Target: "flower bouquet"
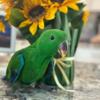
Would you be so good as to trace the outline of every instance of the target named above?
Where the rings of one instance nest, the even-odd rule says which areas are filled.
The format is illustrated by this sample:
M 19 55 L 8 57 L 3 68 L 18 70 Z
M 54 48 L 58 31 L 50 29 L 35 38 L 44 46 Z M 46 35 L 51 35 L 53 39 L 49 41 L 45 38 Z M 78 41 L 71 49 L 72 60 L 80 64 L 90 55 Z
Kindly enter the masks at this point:
M 74 79 L 74 57 L 77 47 L 80 37 L 83 26 L 87 21 L 89 13 L 88 12 L 85 8 L 86 4 L 80 0 L 0 0 L 0 2 L 3 6 L 6 14 L 5 19 L 12 25 L 20 30 L 21 32 L 22 37 L 28 40 L 30 44 L 30 46 L 34 44 L 41 36 L 42 38 L 42 34 L 45 34 L 45 31 L 48 30 L 53 29 L 57 29 L 61 30 L 66 33 L 66 36 L 67 38 L 59 48 L 56 53 L 46 66 L 46 68 L 42 70 L 42 76 L 38 79 L 37 79 L 35 83 L 36 85 L 42 83 L 43 83 L 50 86 L 57 86 L 62 89 L 65 90 L 64 86 L 68 86 L 72 84 Z M 12 72 L 13 74 L 12 82 L 16 82 L 22 71 L 20 71 L 20 68 L 19 68 L 17 74 L 15 69 L 11 69 L 15 71 Z M 4 31 L 4 25 L 0 19 L 0 31 Z M 30 63 L 32 62 L 31 58 L 26 57 L 26 64 L 28 60 L 29 59 L 30 59 Z M 13 63 L 15 63 L 15 65 L 19 62 L 15 60 Z M 25 64 L 23 59 L 21 59 L 23 65 Z M 8 76 L 11 78 L 11 72 Z M 51 39 L 53 40 L 54 38 L 52 35 Z M 28 52 L 32 52 L 30 48 Z M 44 48 L 46 48 L 45 44 L 44 43 Z M 44 41 L 45 39 L 47 37 L 44 37 Z M 17 76 L 15 75 L 18 74 L 20 74 Z M 39 55 L 43 56 L 42 54 Z M 38 59 L 38 58 L 39 57 L 35 58 Z M 45 51 L 48 52 L 50 51 Z M 20 60 L 20 55 L 19 58 Z M 12 58 L 11 61 L 13 60 Z M 21 65 L 20 63 L 19 66 Z M 32 74 L 31 72 L 30 75 Z M 37 77 L 36 75 L 35 78 Z

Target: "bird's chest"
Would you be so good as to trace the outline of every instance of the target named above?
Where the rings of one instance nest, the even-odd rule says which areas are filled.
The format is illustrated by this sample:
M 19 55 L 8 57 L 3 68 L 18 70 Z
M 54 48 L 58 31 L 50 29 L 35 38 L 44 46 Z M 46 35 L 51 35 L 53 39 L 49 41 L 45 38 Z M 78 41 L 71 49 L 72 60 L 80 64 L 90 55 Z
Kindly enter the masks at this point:
M 40 76 L 41 78 L 44 73 L 46 69 L 49 62 L 47 59 L 44 59 L 40 57 L 41 58 L 37 57 L 30 57 L 30 59 L 28 59 L 25 63 L 25 64 L 22 74 L 22 78 L 21 78 L 24 83 L 30 83 L 34 82 L 40 78 Z

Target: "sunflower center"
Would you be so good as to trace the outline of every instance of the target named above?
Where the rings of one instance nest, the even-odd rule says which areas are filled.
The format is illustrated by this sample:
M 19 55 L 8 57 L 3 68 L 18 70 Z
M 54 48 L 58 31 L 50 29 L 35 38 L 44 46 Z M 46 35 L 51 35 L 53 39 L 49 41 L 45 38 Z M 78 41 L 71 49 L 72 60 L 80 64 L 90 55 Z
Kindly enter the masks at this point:
M 65 1 L 63 0 L 51 0 L 51 2 L 63 3 Z
M 33 8 L 29 11 L 29 15 L 33 18 L 35 18 L 41 16 L 45 11 L 45 9 L 44 8 L 40 6 L 37 6 Z

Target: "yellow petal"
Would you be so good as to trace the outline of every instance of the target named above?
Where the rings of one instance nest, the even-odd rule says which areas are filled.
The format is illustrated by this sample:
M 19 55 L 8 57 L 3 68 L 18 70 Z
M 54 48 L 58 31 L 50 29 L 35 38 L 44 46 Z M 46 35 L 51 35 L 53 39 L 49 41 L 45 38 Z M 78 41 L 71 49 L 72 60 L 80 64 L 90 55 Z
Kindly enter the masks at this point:
M 41 5 L 44 6 L 51 5 L 52 4 L 51 0 L 42 0 Z
M 83 19 L 84 24 L 86 24 L 88 20 L 89 15 L 89 11 L 87 10 L 83 12 L 82 21 Z
M 33 4 L 33 5 L 37 5 L 41 4 L 41 1 L 43 0 L 31 0 Z M 29 1 L 30 0 L 28 0 L 28 1 Z
M 45 16 L 46 21 L 47 20 L 51 20 L 55 18 L 55 15 L 57 11 L 57 7 L 53 7 L 49 9 Z
M 23 4 L 25 8 L 26 6 L 27 10 L 28 10 L 35 6 L 40 5 L 41 4 L 41 0 L 23 0 Z
M 39 27 L 40 29 L 44 29 L 44 21 L 42 17 L 39 21 Z
M 0 32 L 5 32 L 5 26 L 1 20 L 0 23 Z
M 31 24 L 32 23 L 30 19 L 23 21 L 19 26 L 20 28 L 25 27 Z
M 7 9 L 6 10 L 6 14 L 5 19 L 8 20 L 9 20 L 11 12 L 11 9 L 9 8 Z
M 30 26 L 29 31 L 33 34 L 31 35 L 35 35 L 37 30 L 37 24 L 38 26 L 37 22 L 32 22 L 34 23 Z
M 59 8 L 59 11 L 66 14 L 68 12 L 68 8 L 65 6 L 63 6 Z
M 77 4 L 73 3 L 69 3 L 68 6 L 69 7 L 73 9 L 74 10 L 79 11 L 79 6 L 78 8 Z

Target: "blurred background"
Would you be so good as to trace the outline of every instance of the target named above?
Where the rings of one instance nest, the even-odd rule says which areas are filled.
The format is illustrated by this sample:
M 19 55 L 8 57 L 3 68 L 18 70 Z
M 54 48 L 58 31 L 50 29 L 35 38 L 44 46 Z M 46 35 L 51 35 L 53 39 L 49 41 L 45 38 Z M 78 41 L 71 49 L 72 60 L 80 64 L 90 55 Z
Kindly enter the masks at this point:
M 89 6 L 87 6 L 90 12 L 90 16 L 89 17 L 88 22 L 83 29 L 83 31 L 81 37 L 79 46 L 77 51 L 76 56 L 77 61 L 85 62 L 90 63 L 94 63 L 98 64 L 96 63 L 100 64 L 100 10 L 99 1 L 97 0 L 88 0 L 86 1 L 88 5 Z

